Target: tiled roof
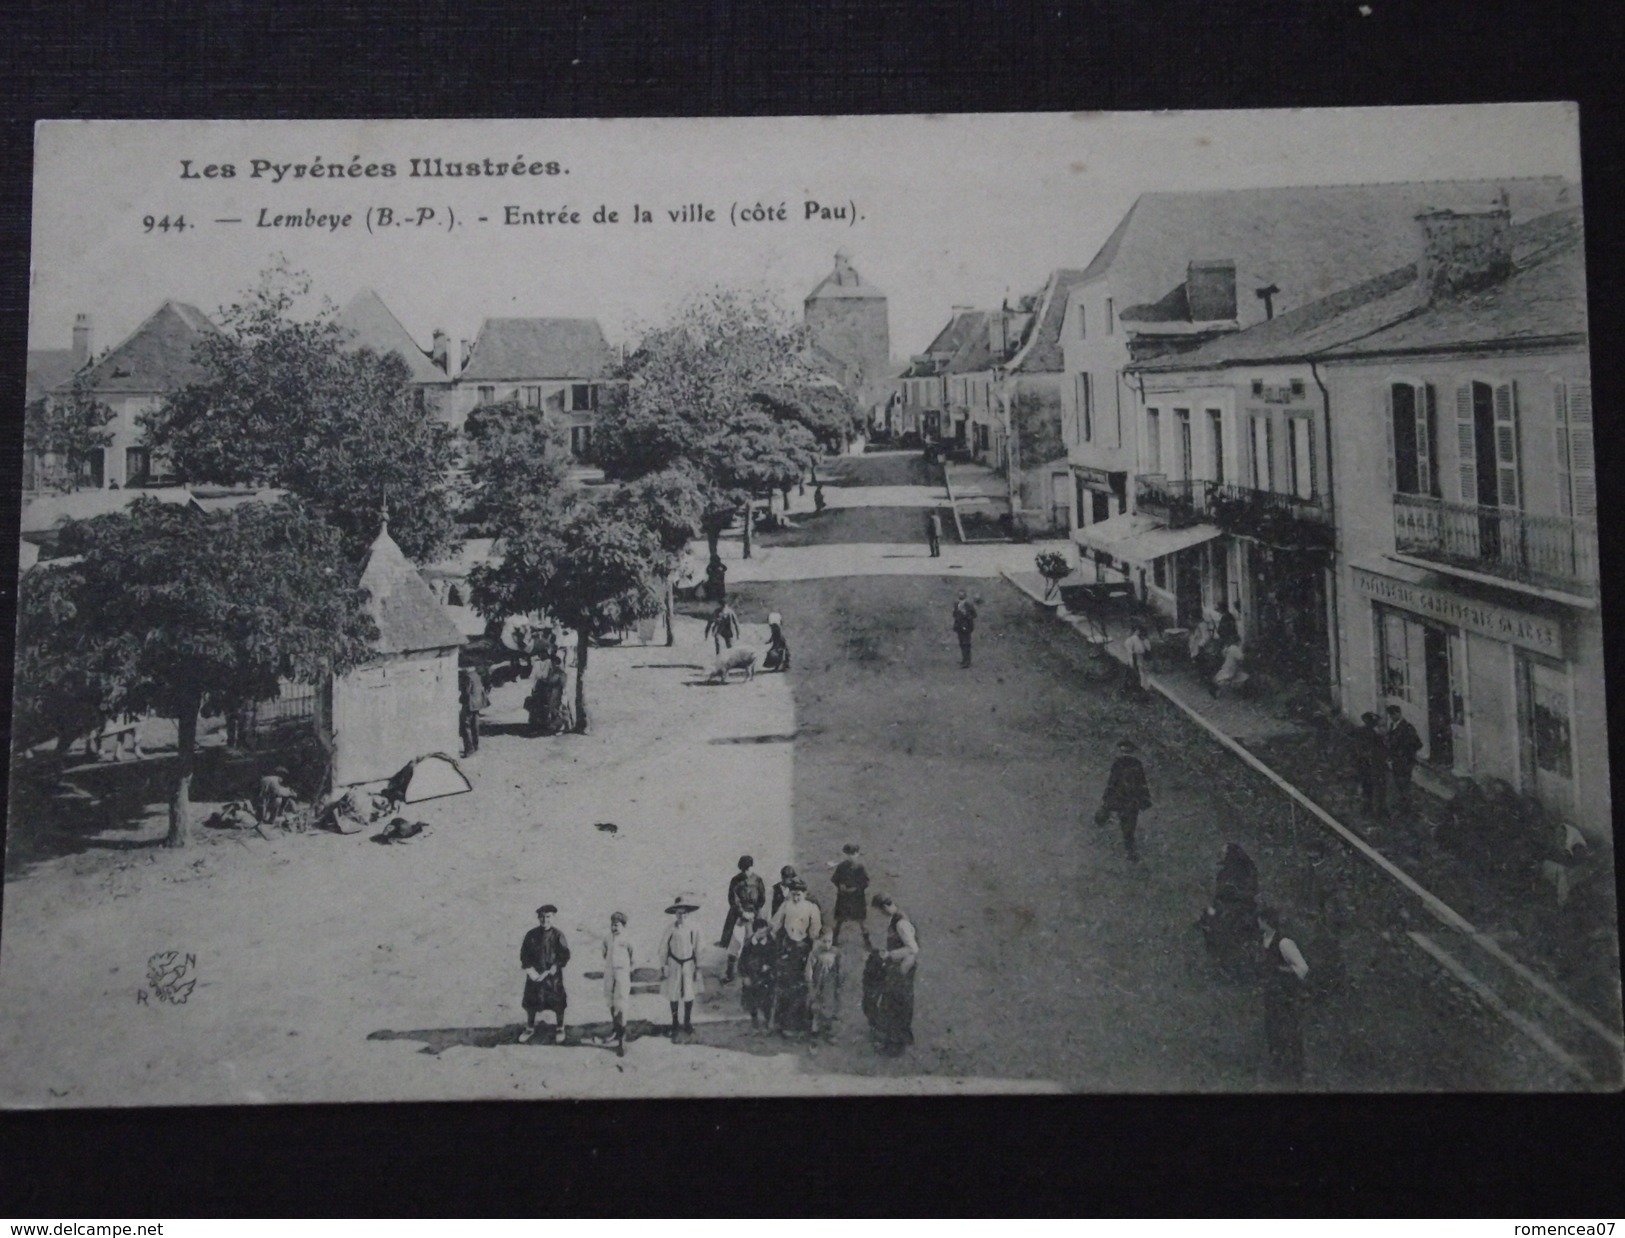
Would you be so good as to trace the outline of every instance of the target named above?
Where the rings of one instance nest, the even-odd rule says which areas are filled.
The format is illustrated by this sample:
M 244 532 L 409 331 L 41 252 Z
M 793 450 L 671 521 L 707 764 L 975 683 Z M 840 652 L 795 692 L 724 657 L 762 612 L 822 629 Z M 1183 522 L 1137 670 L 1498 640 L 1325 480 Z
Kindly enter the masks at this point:
M 465 643 L 464 635 L 436 598 L 427 583 L 389 535 L 386 526 L 373 542 L 359 585 L 370 594 L 367 608 L 381 633 L 373 648 L 381 653 L 397 653 L 459 646 Z
M 368 289 L 357 294 L 336 317 L 337 324 L 348 332 L 352 346 L 369 348 L 382 356 L 394 352 L 405 361 L 412 381 L 416 383 L 446 383 L 451 378 L 421 349 L 375 291 Z
M 1184 281 L 1191 260 L 1235 261 L 1237 270 L 1238 313 L 1245 326 L 1264 319 L 1264 308 L 1254 290 L 1274 283 L 1273 307 L 1277 315 L 1405 264 L 1415 256 L 1415 214 L 1431 207 L 1489 206 L 1504 190 L 1515 223 L 1579 202 L 1579 187 L 1560 178 L 1511 178 L 1490 180 L 1412 182 L 1188 192 L 1151 192 L 1140 196 L 1085 271 L 1081 283 L 1108 276 L 1118 307 L 1156 302 Z
M 68 384 L 75 370 L 73 349 L 57 349 L 53 350 L 29 350 L 27 354 L 26 373 L 25 402 L 32 403 L 52 391 Z
M 1243 363 L 1360 355 L 1434 347 L 1452 349 L 1488 343 L 1584 334 L 1587 329 L 1583 261 L 1583 237 L 1579 207 L 1556 211 L 1513 227 L 1510 232 L 1514 270 L 1508 278 L 1481 292 L 1419 305 L 1416 264 L 1400 266 L 1259 325 L 1215 339 L 1191 351 L 1164 356 L 1134 367 L 1149 372 L 1183 371 Z
M 965 325 L 965 329 L 959 333 L 957 346 L 942 372 L 950 374 L 975 373 L 988 369 L 993 362 L 989 331 L 989 313 L 985 311 L 972 311 L 959 317 Z
M 1084 279 L 1085 271 L 1076 269 L 1058 269 L 1052 273 L 1044 291 L 1037 317 L 1024 347 L 1014 360 L 1012 367 L 1018 373 L 1057 373 L 1064 369 L 1060 336 L 1070 290 Z
M 192 360 L 195 344 L 205 335 L 219 334 L 219 328 L 194 306 L 169 300 L 91 368 L 86 379 L 97 393 L 168 393 L 205 378 L 205 371 Z
M 956 312 L 949 322 L 933 340 L 925 351 L 931 354 L 953 354 L 960 348 L 969 334 L 975 329 L 978 319 L 978 311 L 963 310 Z
M 473 346 L 472 355 L 459 377 L 466 380 L 579 379 L 599 379 L 609 377 L 617 362 L 596 319 L 566 318 L 489 318 L 482 325 Z

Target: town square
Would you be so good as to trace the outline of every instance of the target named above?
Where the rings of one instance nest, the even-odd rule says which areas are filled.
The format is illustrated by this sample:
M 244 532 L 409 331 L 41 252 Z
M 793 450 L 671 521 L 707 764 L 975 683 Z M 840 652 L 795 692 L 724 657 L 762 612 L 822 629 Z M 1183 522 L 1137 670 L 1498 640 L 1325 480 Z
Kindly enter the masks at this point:
M 145 242 L 198 246 L 194 287 L 184 271 L 106 309 L 74 261 L 70 224 L 47 224 L 32 331 L 0 999 L 0 1102 L 19 1107 L 673 1096 L 1617 1090 L 1622 1075 L 1597 492 L 1578 165 L 1389 168 L 1370 119 L 1357 176 L 1275 175 L 1265 153 L 1247 183 L 1122 181 L 1128 188 L 1034 242 L 1016 269 L 864 229 L 892 200 L 883 158 L 852 174 L 848 197 L 833 183 L 833 128 L 798 149 L 816 169 L 796 191 L 742 190 L 730 213 L 674 191 L 646 227 L 818 229 L 791 262 L 759 231 L 746 258 L 697 238 L 616 318 L 613 281 L 656 269 L 574 238 L 641 226 L 581 197 L 546 294 L 529 289 L 505 249 L 508 184 L 418 207 L 431 236 L 396 239 L 412 214 L 358 197 L 377 186 L 321 185 L 323 218 L 355 217 L 227 263 L 223 237 L 270 209 L 250 177 L 196 178 L 195 166 L 284 166 L 267 129 L 239 139 L 196 126 L 183 149 L 205 234 Z M 388 208 L 390 244 L 443 275 L 350 262 Z M 950 117 L 954 132 L 982 159 L 1022 132 L 1019 122 Z M 528 165 L 548 203 L 571 167 L 570 149 Z M 459 283 L 444 248 L 504 255 Z M 673 163 L 716 135 L 671 128 Z M 1506 123 L 1572 125 L 1559 107 Z

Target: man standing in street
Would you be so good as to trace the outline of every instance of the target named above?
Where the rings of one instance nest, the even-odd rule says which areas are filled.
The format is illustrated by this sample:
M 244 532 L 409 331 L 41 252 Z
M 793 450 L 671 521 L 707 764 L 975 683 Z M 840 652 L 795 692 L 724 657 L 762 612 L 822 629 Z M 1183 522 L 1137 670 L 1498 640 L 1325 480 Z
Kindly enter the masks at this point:
M 1127 857 L 1132 862 L 1139 862 L 1136 835 L 1138 815 L 1151 807 L 1147 778 L 1142 764 L 1136 754 L 1137 748 L 1131 740 L 1123 739 L 1117 746 L 1118 754 L 1111 768 L 1100 807 L 1095 816 L 1096 825 L 1104 826 L 1112 814 L 1117 815 Z
M 952 612 L 952 625 L 958 639 L 961 653 L 961 669 L 969 668 L 971 664 L 972 635 L 974 631 L 977 615 L 976 609 L 964 590 L 960 590 Z
M 522 1002 L 528 1024 L 519 1037 L 521 1043 L 528 1043 L 535 1033 L 537 1012 L 551 1013 L 553 1024 L 549 1041 L 556 1044 L 563 1040 L 567 999 L 562 973 L 571 956 L 565 936 L 551 923 L 558 910 L 553 904 L 544 904 L 537 909 L 538 926 L 528 931 L 522 942 L 520 962 L 526 976 Z
M 1388 725 L 1386 740 L 1389 767 L 1394 778 L 1393 797 L 1390 807 L 1395 818 L 1409 821 L 1412 810 L 1412 773 L 1423 744 L 1414 726 L 1404 718 L 1400 706 L 1391 704 L 1387 707 Z
M 928 513 L 926 519 L 926 532 L 930 557 L 940 557 L 941 521 L 939 513 L 933 508 Z
M 1381 719 L 1376 713 L 1368 711 L 1361 714 L 1361 727 L 1354 737 L 1354 758 L 1356 777 L 1366 812 L 1379 820 L 1385 820 L 1387 815 L 1387 758 L 1385 733 L 1380 729 Z
M 479 716 L 481 711 L 489 705 L 489 697 L 483 680 L 477 668 L 469 665 L 460 671 L 460 704 L 459 725 L 462 747 L 461 755 L 465 758 L 477 752 L 479 745 Z
M 837 890 L 833 916 L 833 943 L 838 946 L 841 928 L 844 923 L 855 923 L 866 934 L 867 892 L 869 877 L 860 858 L 860 847 L 856 844 L 846 844 L 843 848 L 843 858 L 833 871 L 832 882 Z

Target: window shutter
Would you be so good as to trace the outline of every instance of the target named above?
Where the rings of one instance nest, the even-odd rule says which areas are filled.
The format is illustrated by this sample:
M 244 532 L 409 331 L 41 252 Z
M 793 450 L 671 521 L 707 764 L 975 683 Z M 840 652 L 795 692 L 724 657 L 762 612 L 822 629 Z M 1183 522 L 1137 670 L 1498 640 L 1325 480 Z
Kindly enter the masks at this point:
M 1513 384 L 1503 384 L 1496 387 L 1494 393 L 1495 437 L 1499 505 L 1504 508 L 1520 508 L 1519 489 L 1518 431 L 1517 426 L 1515 388 Z
M 1570 446 L 1567 409 L 1567 394 L 1565 385 L 1561 382 L 1554 384 L 1553 394 L 1555 447 L 1555 454 L 1558 476 L 1558 496 L 1559 514 L 1570 519 L 1574 516 L 1570 468 Z
M 1461 501 L 1468 505 L 1478 506 L 1476 442 L 1474 428 L 1472 388 L 1470 383 L 1457 387 L 1456 398 L 1457 437 Z
M 1416 430 L 1419 492 L 1434 497 L 1440 497 L 1432 459 L 1431 445 L 1435 416 L 1436 394 L 1431 384 L 1422 384 L 1417 389 L 1415 426 Z
M 1577 382 L 1567 386 L 1567 406 L 1569 437 L 1569 463 L 1573 496 L 1573 514 L 1578 520 L 1595 521 L 1597 513 L 1596 473 L 1591 383 Z
M 1395 435 L 1393 385 L 1388 383 L 1383 389 L 1383 404 L 1386 428 L 1387 456 L 1387 479 L 1389 494 L 1397 493 L 1397 477 Z

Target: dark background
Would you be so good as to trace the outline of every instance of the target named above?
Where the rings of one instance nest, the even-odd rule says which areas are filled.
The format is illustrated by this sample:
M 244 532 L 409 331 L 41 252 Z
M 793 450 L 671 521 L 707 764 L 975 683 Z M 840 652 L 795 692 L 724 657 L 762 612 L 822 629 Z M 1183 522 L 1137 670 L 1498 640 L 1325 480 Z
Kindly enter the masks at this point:
M 1500 0 L 1346 0 L 1014 2 L 964 0 L 927 6 L 884 0 L 722 0 L 706 5 L 432 3 L 272 5 L 230 0 L 205 8 L 158 0 L 137 6 L 31 0 L 0 16 L 0 409 L 0 595 L 11 608 L 26 332 L 32 123 L 42 117 L 315 117 L 740 115 L 1376 105 L 1562 99 L 1580 102 L 1601 474 L 1625 466 L 1620 419 L 1621 111 L 1624 5 Z M 1329 1215 L 1612 1217 L 1620 1213 L 1620 1097 L 1101 1098 L 404 1105 L 0 1114 L 0 1214 L 21 1221 L 120 1216 L 738 1214 L 768 1228 L 780 1217 L 892 1214 Z M 1605 612 L 1625 602 L 1619 521 L 1603 528 Z M 1615 802 L 1625 803 L 1625 753 L 1615 749 Z M 10 621 L 0 625 L 0 666 L 11 667 Z M 1609 643 L 1610 678 L 1625 670 L 1618 642 Z M 1613 693 L 1614 734 L 1625 734 L 1619 691 Z M 1608 513 L 1625 497 L 1605 481 Z

